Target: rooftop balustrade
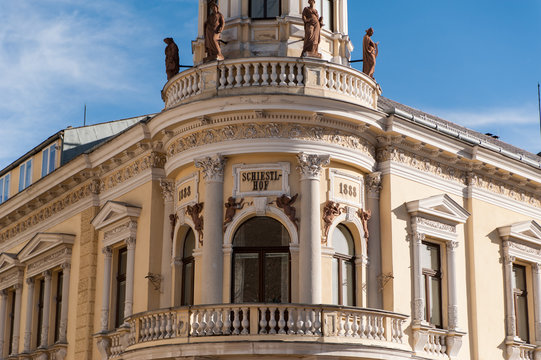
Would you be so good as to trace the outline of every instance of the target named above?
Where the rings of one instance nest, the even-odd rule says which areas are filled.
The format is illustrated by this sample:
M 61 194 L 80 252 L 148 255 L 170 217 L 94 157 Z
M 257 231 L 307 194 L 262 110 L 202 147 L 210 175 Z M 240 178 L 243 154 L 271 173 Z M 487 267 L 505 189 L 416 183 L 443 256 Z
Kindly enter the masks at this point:
M 234 59 L 204 64 L 179 73 L 167 83 L 162 91 L 162 97 L 165 103 L 165 110 L 187 102 L 221 96 L 229 96 L 247 94 L 294 94 L 325 97 L 351 102 L 374 109 L 377 109 L 377 100 L 381 90 L 375 81 L 363 73 L 352 68 L 320 60 L 305 58 L 293 58 L 259 57 L 255 58 Z

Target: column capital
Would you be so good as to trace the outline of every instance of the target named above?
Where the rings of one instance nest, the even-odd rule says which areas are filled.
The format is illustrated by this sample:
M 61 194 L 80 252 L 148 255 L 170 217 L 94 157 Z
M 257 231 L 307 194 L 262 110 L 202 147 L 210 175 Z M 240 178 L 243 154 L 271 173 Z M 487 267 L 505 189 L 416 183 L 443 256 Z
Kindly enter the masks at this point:
M 514 256 L 508 255 L 510 254 L 505 254 L 502 259 L 504 265 L 511 265 L 516 261 L 516 257 Z
M 448 241 L 447 244 L 447 250 L 449 251 L 453 251 L 459 246 L 459 242 L 454 240 L 452 241 Z
M 172 202 L 174 198 L 174 185 L 173 181 L 162 179 L 161 181 L 160 179 L 160 184 L 162 191 L 162 195 L 164 199 L 164 201 L 168 202 Z
M 59 266 L 61 267 L 63 271 L 69 271 L 71 268 L 71 264 L 67 262 L 63 263 Z
M 298 169 L 301 175 L 301 180 L 310 179 L 319 180 L 320 175 L 322 170 L 324 166 L 327 166 L 330 162 L 330 155 L 325 155 L 309 154 L 302 152 L 297 155 L 297 157 L 299 164 Z
M 533 263 L 532 266 L 533 271 L 537 274 L 541 274 L 541 263 Z
M 27 286 L 31 287 L 34 287 L 35 283 L 34 278 L 30 278 L 32 277 L 28 278 L 25 280 L 27 285 Z
M 113 253 L 112 248 L 109 246 L 107 246 L 102 249 L 102 253 L 104 254 L 106 258 L 111 258 Z
M 381 177 L 382 173 L 380 172 L 372 172 L 374 173 L 367 174 L 366 177 L 366 183 L 367 189 L 370 195 L 375 196 L 379 196 L 379 194 L 382 188 L 381 181 Z
M 13 288 L 17 291 L 23 290 L 22 289 L 22 284 L 20 283 L 18 283 L 14 285 Z
M 52 277 L 52 273 L 51 270 L 47 270 L 42 273 L 42 274 L 45 279 L 45 281 L 50 281 Z
M 219 154 L 210 157 L 206 157 L 194 160 L 195 167 L 202 169 L 203 176 L 206 182 L 223 182 L 224 171 L 226 160 L 226 158 Z
M 7 297 L 8 293 L 9 292 L 5 289 L 3 290 L 1 290 L 0 293 L 0 298 L 5 301 Z
M 128 250 L 133 249 L 135 249 L 136 239 L 134 236 L 131 236 L 126 239 L 126 242 Z

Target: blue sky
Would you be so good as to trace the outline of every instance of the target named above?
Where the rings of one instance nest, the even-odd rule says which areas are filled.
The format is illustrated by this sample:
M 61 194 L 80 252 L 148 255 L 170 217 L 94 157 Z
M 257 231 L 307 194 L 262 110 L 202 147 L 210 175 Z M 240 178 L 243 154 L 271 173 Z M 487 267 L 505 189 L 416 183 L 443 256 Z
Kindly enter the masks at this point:
M 172 36 L 180 47 L 181 63 L 191 64 L 191 40 L 195 38 L 197 27 L 197 0 L 94 0 L 90 1 L 60 0 L 0 0 L 0 135 L 3 143 L 0 149 L 0 168 L 4 167 L 56 132 L 68 126 L 82 126 L 83 108 L 87 103 L 87 124 L 91 124 L 157 112 L 163 108 L 160 91 L 166 80 L 164 68 L 164 37 Z M 537 0 L 505 1 L 501 0 L 451 1 L 417 0 L 381 0 L 373 1 L 349 0 L 350 36 L 356 48 L 352 59 L 362 58 L 361 45 L 365 29 L 371 26 L 375 29 L 374 40 L 381 43 L 375 75 L 383 90 L 384 96 L 480 131 L 497 134 L 505 141 L 535 153 L 541 151 L 541 140 L 537 107 L 537 81 L 541 81 L 541 2 Z

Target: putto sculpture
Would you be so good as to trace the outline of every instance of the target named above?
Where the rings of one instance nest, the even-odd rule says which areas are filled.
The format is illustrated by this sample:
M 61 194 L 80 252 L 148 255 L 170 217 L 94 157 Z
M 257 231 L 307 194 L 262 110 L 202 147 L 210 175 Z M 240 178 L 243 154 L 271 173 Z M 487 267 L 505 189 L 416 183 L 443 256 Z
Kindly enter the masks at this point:
M 222 54 L 220 46 L 220 37 L 225 25 L 224 17 L 219 11 L 219 7 L 215 2 L 210 4 L 211 13 L 205 23 L 205 45 L 207 56 L 204 60 L 206 62 L 216 60 L 224 60 L 224 56 Z
M 180 66 L 179 65 L 179 50 L 172 37 L 168 37 L 163 40 L 167 45 L 165 49 L 165 64 L 166 68 L 167 80 L 169 80 L 177 74 L 178 74 Z
M 321 58 L 321 54 L 317 52 L 320 40 L 321 28 L 323 25 L 323 17 L 320 17 L 317 10 L 314 5 L 315 5 L 315 0 L 308 0 L 309 6 L 304 8 L 302 13 L 302 17 L 304 22 L 304 28 L 305 32 L 303 52 L 302 51 L 302 56 L 314 57 Z
M 376 60 L 377 55 L 378 57 L 378 46 L 379 42 L 375 43 L 372 41 L 371 37 L 374 33 L 372 26 L 366 30 L 366 34 L 363 39 L 363 73 L 364 73 L 374 79 L 374 75 Z
M 292 197 L 290 197 L 285 194 L 281 195 L 281 196 L 276 198 L 276 205 L 283 210 L 287 217 L 292 221 L 298 230 L 298 223 L 299 219 L 297 218 L 296 217 L 296 210 L 294 206 L 292 206 L 293 204 L 296 200 L 298 196 L 298 194 L 297 194 Z

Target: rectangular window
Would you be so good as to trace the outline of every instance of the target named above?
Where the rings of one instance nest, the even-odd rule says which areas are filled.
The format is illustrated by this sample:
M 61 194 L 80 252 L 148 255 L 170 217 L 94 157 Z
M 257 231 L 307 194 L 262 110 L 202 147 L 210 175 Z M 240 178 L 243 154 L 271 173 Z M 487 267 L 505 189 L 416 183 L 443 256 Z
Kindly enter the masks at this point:
M 118 250 L 117 263 L 116 290 L 115 322 L 115 327 L 117 328 L 124 323 L 124 310 L 126 294 L 126 282 L 127 248 L 122 248 Z
M 423 241 L 421 247 L 421 265 L 424 284 L 421 285 L 421 290 L 425 305 L 424 319 L 433 325 L 441 329 L 443 325 L 442 316 L 442 285 L 441 270 L 440 245 Z
M 9 333 L 8 354 L 12 354 L 12 346 L 14 334 L 13 332 L 14 328 L 15 307 L 16 295 L 15 291 L 10 291 L 8 295 L 8 300 L 10 305 L 9 310 L 9 315 L 8 319 L 9 323 Z
M 8 200 L 9 196 L 10 175 L 11 174 L 8 174 L 1 178 L 0 179 L 0 204 Z
M 323 17 L 323 28 L 332 31 L 334 30 L 334 19 L 333 4 L 333 0 L 316 0 L 315 4 L 315 8 L 318 10 L 319 16 Z
M 269 19 L 274 18 L 280 15 L 280 0 L 250 0 L 250 17 L 253 19 Z
M 513 275 L 512 279 L 513 297 L 516 321 L 516 326 L 517 336 L 527 343 L 529 343 L 529 333 L 528 310 L 527 290 L 526 273 L 526 269 L 524 266 L 513 264 Z
M 37 309 L 37 328 L 35 334 L 36 332 L 36 347 L 39 347 L 41 337 L 43 320 L 44 302 L 44 289 L 45 281 L 42 277 L 38 282 L 39 291 Z
M 57 275 L 56 287 L 55 306 L 55 319 L 54 338 L 55 344 L 59 340 L 60 330 L 61 313 L 62 303 L 62 289 L 63 277 L 63 273 L 61 270 Z
M 32 178 L 32 159 L 31 159 L 24 163 L 20 166 L 19 179 L 19 191 L 23 190 L 31 184 Z
M 42 155 L 42 163 L 41 176 L 43 177 L 55 170 L 56 156 L 56 145 L 54 144 L 43 150 Z

